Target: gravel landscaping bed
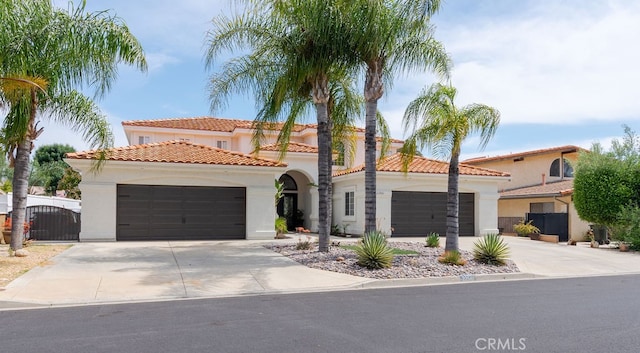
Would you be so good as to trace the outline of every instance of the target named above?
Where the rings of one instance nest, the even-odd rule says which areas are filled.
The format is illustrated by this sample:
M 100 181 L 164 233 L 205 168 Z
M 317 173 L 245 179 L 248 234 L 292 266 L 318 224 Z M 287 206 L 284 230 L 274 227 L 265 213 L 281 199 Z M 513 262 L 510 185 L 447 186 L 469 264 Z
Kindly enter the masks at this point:
M 395 255 L 392 268 L 372 270 L 357 265 L 357 257 L 354 251 L 331 245 L 329 253 L 320 253 L 316 243 L 312 250 L 295 250 L 295 244 L 269 244 L 264 247 L 286 256 L 299 263 L 313 268 L 363 277 L 379 279 L 414 278 L 438 277 L 519 272 L 518 268 L 511 260 L 504 266 L 498 266 L 488 265 L 475 261 L 471 253 L 466 251 L 460 251 L 461 255 L 468 262 L 463 266 L 458 266 L 439 263 L 437 259 L 443 252 L 444 248 L 433 248 L 425 247 L 423 243 L 415 242 L 394 242 L 389 245 L 395 248 L 417 251 L 420 255 Z

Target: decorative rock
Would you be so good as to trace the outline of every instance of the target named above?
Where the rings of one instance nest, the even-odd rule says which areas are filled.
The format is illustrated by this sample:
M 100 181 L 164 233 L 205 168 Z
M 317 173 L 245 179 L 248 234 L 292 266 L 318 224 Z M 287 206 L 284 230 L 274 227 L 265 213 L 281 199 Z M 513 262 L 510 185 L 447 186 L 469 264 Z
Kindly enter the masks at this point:
M 25 249 L 19 249 L 15 251 L 14 256 L 19 257 L 25 257 L 29 255 L 29 252 Z
M 357 257 L 354 251 L 339 247 L 331 247 L 329 252 L 318 252 L 316 247 L 310 251 L 295 250 L 295 245 L 276 243 L 265 245 L 265 247 L 286 256 L 303 265 L 313 268 L 364 277 L 381 279 L 396 278 L 418 278 L 469 275 L 520 272 L 514 262 L 508 261 L 506 266 L 496 266 L 483 264 L 474 260 L 471 252 L 465 251 L 460 251 L 463 258 L 467 263 L 463 266 L 452 266 L 445 264 L 440 264 L 437 259 L 442 249 L 424 247 L 421 242 L 394 242 L 392 247 L 416 251 L 420 255 L 406 256 L 396 255 L 391 268 L 372 270 L 357 265 Z

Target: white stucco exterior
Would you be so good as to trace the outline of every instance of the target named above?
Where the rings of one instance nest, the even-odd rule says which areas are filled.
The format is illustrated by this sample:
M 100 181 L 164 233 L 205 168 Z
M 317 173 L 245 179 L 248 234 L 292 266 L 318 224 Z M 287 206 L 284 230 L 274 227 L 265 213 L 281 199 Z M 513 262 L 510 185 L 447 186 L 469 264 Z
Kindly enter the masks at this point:
M 286 170 L 281 167 L 224 166 L 176 163 L 107 161 L 99 173 L 91 172 L 91 160 L 68 159 L 65 161 L 82 174 L 81 188 L 83 205 L 82 214 L 82 228 L 79 241 L 116 241 L 117 184 L 192 186 L 229 186 L 246 188 L 246 239 L 271 239 L 275 236 L 274 225 L 274 216 L 276 212 L 274 202 L 274 181 Z
M 443 192 L 447 192 L 447 175 L 441 174 L 378 172 L 376 177 L 377 183 L 376 215 L 377 228 L 387 234 L 392 234 L 391 223 L 392 191 Z M 364 234 L 364 201 L 365 197 L 364 184 L 364 172 L 358 172 L 333 178 L 333 223 L 342 227 L 347 224 L 347 232 L 353 234 Z M 497 184 L 509 177 L 467 176 L 460 176 L 459 183 L 459 193 L 474 193 L 475 197 L 475 237 L 491 233 L 498 234 L 497 220 L 498 210 L 497 201 L 499 196 Z M 345 216 L 345 203 L 344 194 L 349 191 L 355 191 L 355 216 Z

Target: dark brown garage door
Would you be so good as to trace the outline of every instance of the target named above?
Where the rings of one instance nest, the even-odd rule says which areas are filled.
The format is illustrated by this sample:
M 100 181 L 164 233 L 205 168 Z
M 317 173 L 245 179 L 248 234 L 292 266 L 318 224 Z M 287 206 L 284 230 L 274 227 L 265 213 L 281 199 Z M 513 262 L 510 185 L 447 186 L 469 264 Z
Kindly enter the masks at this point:
M 417 236 L 424 237 L 432 232 L 438 233 L 443 237 L 446 233 L 446 208 L 447 194 L 435 192 L 416 192 L 392 191 L 391 225 L 394 230 L 392 236 Z M 461 193 L 459 199 L 459 234 L 462 236 L 472 236 L 475 234 L 474 221 L 474 216 L 475 202 L 473 193 Z
M 198 187 L 176 186 L 126 185 L 117 185 L 117 240 L 202 240 L 245 239 L 246 225 L 245 188 L 229 187 Z

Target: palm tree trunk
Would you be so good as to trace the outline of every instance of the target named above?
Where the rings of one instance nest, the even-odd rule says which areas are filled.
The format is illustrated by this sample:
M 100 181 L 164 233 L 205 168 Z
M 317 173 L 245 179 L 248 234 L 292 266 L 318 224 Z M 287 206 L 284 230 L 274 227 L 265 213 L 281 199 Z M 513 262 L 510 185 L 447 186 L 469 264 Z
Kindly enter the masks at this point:
M 319 78 L 314 82 L 314 86 L 312 90 L 313 99 L 316 106 L 318 129 L 317 127 L 318 150 L 318 183 L 319 205 L 318 210 L 319 222 L 318 226 L 319 244 L 319 252 L 325 252 L 329 251 L 331 221 L 330 208 L 331 197 L 330 193 L 332 153 L 330 124 L 328 112 L 328 101 L 329 97 L 328 80 L 325 76 L 324 78 Z
M 365 233 L 371 232 L 376 230 L 376 192 L 376 124 L 377 101 L 383 94 L 382 71 L 383 63 L 379 60 L 370 64 L 367 69 L 364 94 L 366 103 L 365 132 Z
M 447 208 L 447 216 L 446 223 L 447 227 L 446 232 L 446 239 L 445 252 L 454 251 L 459 251 L 458 243 L 459 231 L 459 181 L 459 152 L 454 150 L 450 161 L 448 177 Z
M 16 149 L 16 154 L 14 162 L 13 188 L 12 211 L 11 248 L 15 251 L 21 249 L 23 245 L 24 235 L 24 226 L 26 219 L 26 212 L 28 192 L 29 162 L 29 158 L 32 148 L 32 136 L 34 132 L 34 127 L 38 101 L 37 99 L 36 90 L 32 88 L 31 93 L 29 124 L 29 129 L 22 140 L 18 145 Z

